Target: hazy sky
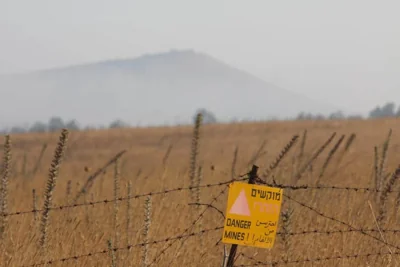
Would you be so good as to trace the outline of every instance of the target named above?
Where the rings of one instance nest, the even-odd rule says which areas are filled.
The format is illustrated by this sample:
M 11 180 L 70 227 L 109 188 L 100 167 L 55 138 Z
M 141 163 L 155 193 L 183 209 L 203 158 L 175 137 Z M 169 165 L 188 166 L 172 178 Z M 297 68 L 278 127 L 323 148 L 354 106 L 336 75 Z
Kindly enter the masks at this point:
M 0 0 L 0 73 L 12 73 L 117 58 L 132 58 L 147 53 L 167 51 L 171 49 L 192 49 L 209 54 L 234 66 L 254 74 L 267 81 L 325 102 L 335 103 L 348 109 L 364 112 L 376 104 L 390 100 L 400 102 L 400 1 L 308 0 L 279 1 L 259 0 L 244 1 L 230 0 L 224 1 L 212 0 L 190 1 L 179 0 L 157 1 L 107 1 L 95 0 L 43 1 L 39 0 L 31 1 Z

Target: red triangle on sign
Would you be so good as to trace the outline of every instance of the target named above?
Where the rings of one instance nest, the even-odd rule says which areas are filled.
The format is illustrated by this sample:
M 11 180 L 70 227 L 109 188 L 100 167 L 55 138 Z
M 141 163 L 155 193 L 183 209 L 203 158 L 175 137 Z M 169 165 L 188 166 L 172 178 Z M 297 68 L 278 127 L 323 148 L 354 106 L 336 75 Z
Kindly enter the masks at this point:
M 240 192 L 240 193 L 236 199 L 229 212 L 229 213 L 234 214 L 246 216 L 251 216 L 251 215 L 244 189 Z

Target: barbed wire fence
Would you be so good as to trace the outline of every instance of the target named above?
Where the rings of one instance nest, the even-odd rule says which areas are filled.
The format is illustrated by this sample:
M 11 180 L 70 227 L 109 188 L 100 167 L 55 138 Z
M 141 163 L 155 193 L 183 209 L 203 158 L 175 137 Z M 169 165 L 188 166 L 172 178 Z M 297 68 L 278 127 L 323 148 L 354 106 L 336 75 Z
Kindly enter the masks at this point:
M 388 242 L 378 235 L 382 233 L 396 234 L 400 233 L 400 229 L 391 229 L 359 228 L 345 221 L 341 220 L 322 211 L 287 194 L 283 194 L 286 200 L 306 209 L 319 217 L 326 219 L 346 228 L 347 229 L 308 229 L 290 232 L 289 233 L 278 231 L 277 236 L 287 235 L 289 236 L 322 235 L 330 236 L 337 235 L 342 235 L 350 233 L 358 233 L 366 237 L 376 241 L 389 248 L 394 249 L 387 252 L 378 251 L 372 251 L 367 253 L 334 255 L 330 256 L 312 257 L 307 257 L 296 259 L 261 261 L 244 253 L 239 253 L 236 259 L 242 258 L 252 262 L 248 264 L 239 264 L 235 266 L 283 266 L 293 264 L 312 263 L 359 258 L 366 258 L 400 254 L 400 245 Z M 190 238 L 207 234 L 211 232 L 215 232 L 223 229 L 223 225 L 209 228 L 205 228 L 197 231 L 192 231 L 197 224 L 209 209 L 215 209 L 224 217 L 224 212 L 220 210 L 214 205 L 227 191 L 229 183 L 249 180 L 245 174 L 237 178 L 222 182 L 204 184 L 196 186 L 184 187 L 179 187 L 158 191 L 135 195 L 128 197 L 120 197 L 116 199 L 105 199 L 74 204 L 50 207 L 49 210 L 63 212 L 61 211 L 83 207 L 91 207 L 95 208 L 100 205 L 105 205 L 113 203 L 116 201 L 124 201 L 158 195 L 165 195 L 177 192 L 187 191 L 201 188 L 205 190 L 218 187 L 225 186 L 217 195 L 213 197 L 209 203 L 188 203 L 205 207 L 191 224 L 179 234 L 165 238 L 152 240 L 148 242 L 143 242 L 112 248 L 113 252 L 128 250 L 135 248 L 160 244 L 166 244 L 165 248 L 159 251 L 149 264 L 151 266 L 158 263 L 164 254 L 178 241 L 184 242 Z M 267 183 L 257 178 L 257 183 L 269 186 L 282 188 L 289 191 L 308 190 L 335 190 L 347 192 L 366 193 L 378 193 L 383 192 L 375 188 L 363 187 L 316 186 Z M 23 266 L 46 266 L 62 262 L 75 261 L 101 254 L 106 254 L 110 252 L 109 248 L 104 248 L 104 250 L 93 251 L 88 253 L 80 254 L 38 262 Z M 18 216 L 29 214 L 34 214 L 43 210 L 34 209 L 32 210 L 18 211 L 2 214 L 5 217 Z M 399 190 L 393 190 L 389 192 L 400 192 Z M 217 247 L 221 240 L 216 243 Z

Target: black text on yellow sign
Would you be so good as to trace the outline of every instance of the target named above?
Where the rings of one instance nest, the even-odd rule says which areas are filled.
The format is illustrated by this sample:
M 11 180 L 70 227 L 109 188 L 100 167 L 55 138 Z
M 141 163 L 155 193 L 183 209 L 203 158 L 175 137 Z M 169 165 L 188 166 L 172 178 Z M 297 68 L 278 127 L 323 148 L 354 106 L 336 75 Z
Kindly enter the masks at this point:
M 282 201 L 283 191 L 282 189 L 264 186 L 235 182 L 230 185 L 225 221 L 223 233 L 222 242 L 226 243 L 249 246 L 264 248 L 272 248 L 275 240 Z

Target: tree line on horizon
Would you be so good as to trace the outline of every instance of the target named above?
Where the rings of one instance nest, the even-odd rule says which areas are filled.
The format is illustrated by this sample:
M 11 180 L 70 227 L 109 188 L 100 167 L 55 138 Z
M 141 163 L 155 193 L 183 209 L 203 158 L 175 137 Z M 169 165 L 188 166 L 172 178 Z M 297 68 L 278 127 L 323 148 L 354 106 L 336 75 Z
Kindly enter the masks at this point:
M 60 116 L 52 116 L 47 123 L 38 121 L 34 123 L 29 127 L 15 126 L 7 130 L 0 131 L 2 134 L 13 133 L 28 133 L 26 132 L 36 133 L 53 132 L 65 128 L 72 131 L 102 129 L 111 129 L 132 127 L 127 123 L 118 119 L 113 121 L 107 126 L 103 126 L 95 127 L 91 126 L 81 127 L 77 121 L 75 120 L 64 121 Z M 349 120 L 366 119 L 360 115 L 345 115 L 341 110 L 328 115 L 318 114 L 314 114 L 302 112 L 299 113 L 296 118 L 288 120 Z M 396 108 L 396 104 L 392 102 L 388 102 L 382 106 L 377 106 L 370 111 L 367 118 L 381 118 L 400 117 L 400 106 Z M 206 109 L 202 108 L 196 111 L 194 118 L 199 113 L 203 114 L 203 124 L 212 124 L 218 122 L 217 118 L 214 113 Z M 241 121 L 251 121 L 249 119 Z M 233 122 L 237 122 L 237 120 L 233 120 Z M 273 120 L 279 120 L 278 118 Z
M 314 114 L 301 112 L 296 118 L 296 120 L 338 120 L 345 119 L 349 120 L 354 119 L 364 119 L 364 117 L 360 115 L 345 115 L 342 111 L 338 111 L 332 113 L 327 116 L 320 114 Z M 400 117 L 400 106 L 396 108 L 396 104 L 393 102 L 389 102 L 381 106 L 377 106 L 370 111 L 367 118 L 373 119 L 377 118 L 381 118 Z
M 55 132 L 65 128 L 66 129 L 73 131 L 85 130 L 102 129 L 122 128 L 129 127 L 129 125 L 121 120 L 116 120 L 112 122 L 107 126 L 101 126 L 95 127 L 91 126 L 81 127 L 77 121 L 75 120 L 64 121 L 61 117 L 55 116 L 50 118 L 48 122 L 46 123 L 38 121 L 34 123 L 30 127 L 26 127 L 16 126 L 12 127 L 8 130 L 0 131 L 4 134 L 9 133 L 25 133 L 29 132 L 34 133 Z

